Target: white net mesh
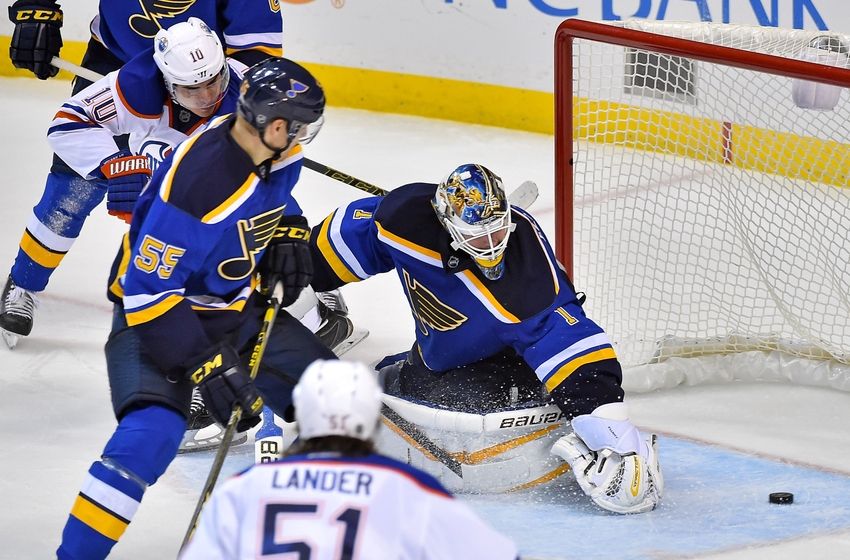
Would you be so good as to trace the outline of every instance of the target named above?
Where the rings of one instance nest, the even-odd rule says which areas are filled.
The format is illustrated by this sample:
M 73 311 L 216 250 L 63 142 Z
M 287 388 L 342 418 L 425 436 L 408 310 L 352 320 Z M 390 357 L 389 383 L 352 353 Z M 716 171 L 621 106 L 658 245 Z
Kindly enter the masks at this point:
M 791 78 L 577 39 L 574 48 L 574 275 L 577 288 L 588 292 L 587 312 L 611 334 L 621 361 L 627 366 L 656 362 L 671 357 L 758 351 L 779 351 L 807 358 L 850 364 L 850 96 L 843 90 L 833 110 L 801 109 L 793 102 Z M 622 21 L 625 27 L 785 57 L 848 67 L 850 36 L 730 25 Z

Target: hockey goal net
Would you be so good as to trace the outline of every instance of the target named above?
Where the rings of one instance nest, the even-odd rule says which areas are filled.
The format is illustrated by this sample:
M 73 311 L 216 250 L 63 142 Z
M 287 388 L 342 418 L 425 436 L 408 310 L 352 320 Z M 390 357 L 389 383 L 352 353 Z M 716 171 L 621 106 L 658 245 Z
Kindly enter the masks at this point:
M 636 389 L 722 378 L 749 379 L 802 376 L 799 382 L 850 389 L 850 90 L 850 35 L 704 23 L 618 22 L 614 25 L 568 19 L 558 30 L 556 45 L 556 234 L 559 257 L 572 274 L 578 289 L 588 292 L 587 314 L 609 331 L 623 365 L 636 371 L 650 364 L 675 365 L 664 379 L 626 381 L 626 388 Z M 697 356 L 716 360 L 705 369 L 693 365 Z M 746 361 L 729 362 L 734 355 Z

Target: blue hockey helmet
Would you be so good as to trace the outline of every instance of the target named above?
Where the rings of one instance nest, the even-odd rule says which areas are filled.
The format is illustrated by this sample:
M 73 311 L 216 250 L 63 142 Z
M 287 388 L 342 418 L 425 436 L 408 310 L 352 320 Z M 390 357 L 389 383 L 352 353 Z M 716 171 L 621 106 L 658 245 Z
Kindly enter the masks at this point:
M 452 171 L 437 187 L 432 205 L 440 222 L 452 238 L 451 248 L 463 251 L 470 255 L 487 278 L 493 280 L 499 279 L 504 271 L 503 255 L 511 232 L 515 227 L 511 220 L 511 210 L 500 178 L 484 166 L 475 164 L 464 164 Z
M 266 126 L 277 119 L 285 119 L 288 123 L 289 148 L 295 141 L 306 143 L 311 141 L 322 127 L 325 98 L 322 87 L 307 69 L 292 61 L 284 58 L 271 57 L 249 68 L 244 75 L 241 92 L 237 105 L 237 113 L 259 131 L 262 138 Z

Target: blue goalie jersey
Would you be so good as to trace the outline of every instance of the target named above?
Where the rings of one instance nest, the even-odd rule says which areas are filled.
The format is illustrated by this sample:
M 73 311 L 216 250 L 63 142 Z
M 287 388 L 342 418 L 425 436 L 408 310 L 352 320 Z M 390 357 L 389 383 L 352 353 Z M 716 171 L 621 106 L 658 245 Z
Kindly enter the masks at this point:
M 578 380 L 575 372 L 593 370 L 594 364 L 616 362 L 616 355 L 607 334 L 584 314 L 573 287 L 537 222 L 525 211 L 513 206 L 512 215 L 515 226 L 504 255 L 505 272 L 500 280 L 487 280 L 467 254 L 451 249 L 449 235 L 440 224 L 430 203 L 437 185 L 418 183 L 396 188 L 385 197 L 361 199 L 337 210 L 314 229 L 311 241 L 315 266 L 313 286 L 319 292 L 394 269 L 399 277 L 416 323 L 416 341 L 424 364 L 436 373 L 459 367 L 490 357 L 509 346 L 522 356 L 549 391 Z M 612 372 L 608 365 L 599 371 Z
M 124 63 L 140 52 L 151 49 L 152 40 L 158 31 L 187 20 L 191 17 L 198 17 L 218 34 L 229 56 L 248 50 L 260 51 L 270 56 L 282 56 L 283 23 L 279 0 L 226 1 L 218 0 L 144 0 L 130 1 L 102 0 L 99 4 L 99 12 L 91 24 L 91 33 Z

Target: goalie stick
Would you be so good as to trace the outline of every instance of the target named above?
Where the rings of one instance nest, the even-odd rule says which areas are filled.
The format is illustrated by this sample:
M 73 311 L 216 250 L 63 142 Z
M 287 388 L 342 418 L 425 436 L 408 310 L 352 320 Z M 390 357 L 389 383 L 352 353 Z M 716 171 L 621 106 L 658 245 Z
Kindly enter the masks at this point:
M 517 487 L 518 481 L 528 474 L 528 459 L 521 455 L 511 457 L 495 463 L 469 464 L 458 459 L 435 442 L 423 431 L 412 422 L 408 421 L 385 401 L 381 410 L 384 421 L 392 430 L 400 432 L 401 436 L 412 441 L 423 452 L 442 464 L 460 478 L 466 480 L 465 484 L 472 484 L 470 491 L 499 492 L 509 491 Z M 475 487 L 475 481 L 484 479 L 489 481 L 486 487 Z

